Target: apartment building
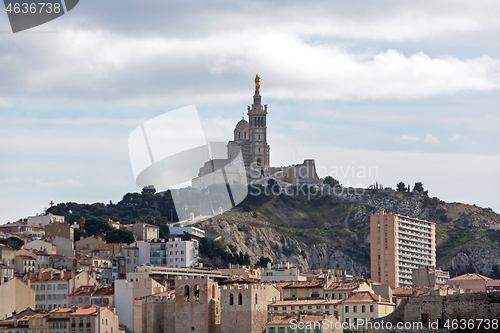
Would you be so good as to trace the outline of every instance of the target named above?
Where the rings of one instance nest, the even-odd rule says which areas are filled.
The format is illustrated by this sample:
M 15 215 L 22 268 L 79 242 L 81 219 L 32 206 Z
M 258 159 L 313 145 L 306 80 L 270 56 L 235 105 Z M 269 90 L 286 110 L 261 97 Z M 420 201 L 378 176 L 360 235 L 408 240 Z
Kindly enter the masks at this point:
M 261 281 L 264 282 L 275 282 L 298 281 L 306 281 L 307 279 L 305 276 L 301 275 L 298 268 L 293 266 L 289 263 L 278 263 L 273 266 L 269 262 L 267 268 L 262 268 Z
M 71 333 L 118 333 L 119 331 L 118 315 L 112 310 L 106 307 L 88 307 L 84 308 L 80 308 L 69 315 L 70 319 Z
M 49 269 L 48 271 L 42 272 L 41 270 L 36 274 L 34 274 L 30 277 L 31 287 L 36 292 L 35 301 L 35 308 L 51 310 L 56 308 L 67 307 L 69 303 L 69 293 L 82 285 L 92 285 L 97 284 L 97 280 L 91 275 L 84 271 L 79 272 L 62 270 Z
M 159 227 L 157 226 L 140 222 L 142 223 L 129 224 L 125 225 L 127 231 L 128 230 L 132 232 L 136 238 L 137 241 L 145 241 L 159 238 Z
M 197 266 L 198 248 L 198 243 L 195 241 L 185 241 L 180 238 L 175 238 L 167 240 L 167 266 L 176 267 L 193 267 Z
M 374 319 L 384 317 L 393 312 L 395 308 L 395 304 L 383 298 L 379 295 L 376 295 L 368 291 L 361 291 L 350 294 L 348 298 L 342 301 L 342 316 L 343 322 L 350 323 L 358 323 L 362 322 L 365 323 Z
M 371 277 L 375 282 L 388 283 L 390 287 L 394 289 L 398 287 L 412 287 L 412 270 L 426 266 L 435 268 L 436 262 L 435 229 L 435 223 L 406 216 L 380 211 L 378 214 L 370 216 L 371 265 Z
M 1 261 L 3 265 L 8 266 L 14 268 L 15 266 L 15 261 L 16 253 L 15 249 L 9 246 L 2 244 L 0 244 L 0 261 Z

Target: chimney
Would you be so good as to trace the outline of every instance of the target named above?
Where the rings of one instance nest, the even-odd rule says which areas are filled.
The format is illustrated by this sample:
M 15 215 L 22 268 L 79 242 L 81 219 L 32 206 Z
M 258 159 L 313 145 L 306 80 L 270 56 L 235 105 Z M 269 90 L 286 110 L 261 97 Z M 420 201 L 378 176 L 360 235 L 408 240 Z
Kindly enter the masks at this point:
M 50 280 L 54 279 L 53 278 L 53 275 L 54 271 L 52 268 L 50 271 Z
M 380 304 L 381 300 L 381 295 L 378 295 L 378 301 Z

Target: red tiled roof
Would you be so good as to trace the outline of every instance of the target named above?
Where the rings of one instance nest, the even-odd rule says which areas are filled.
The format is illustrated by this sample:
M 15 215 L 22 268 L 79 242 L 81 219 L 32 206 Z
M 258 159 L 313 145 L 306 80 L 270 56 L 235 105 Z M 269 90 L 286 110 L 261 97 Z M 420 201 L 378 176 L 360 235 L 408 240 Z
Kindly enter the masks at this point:
M 331 282 L 328 287 L 325 288 L 325 290 L 350 290 L 354 289 L 359 288 L 360 283 L 356 282 Z
M 1 244 L 0 245 L 0 250 L 6 250 L 15 251 L 15 249 L 7 245 Z
M 41 274 L 40 280 L 38 274 L 34 274 L 30 277 L 30 281 L 33 283 L 38 282 L 43 282 L 51 280 L 50 278 L 50 273 L 51 272 L 47 271 Z M 62 278 L 60 273 L 53 273 L 53 278 L 52 280 L 59 280 L 59 281 L 63 280 L 67 281 L 71 279 L 72 274 L 70 270 L 66 270 L 63 277 Z M 79 275 L 82 272 L 76 272 L 75 276 Z
M 320 324 L 325 318 L 329 318 L 328 319 L 332 317 L 332 315 L 328 316 L 328 314 L 324 319 L 323 315 L 306 315 L 308 316 L 304 316 L 301 320 L 299 320 L 299 316 L 275 316 L 272 321 L 271 321 L 267 323 L 268 325 L 279 324 L 290 324 L 293 319 L 297 320 L 297 322 L 308 323 L 315 323 L 319 322 Z
M 500 280 L 498 279 L 491 279 L 487 281 L 487 285 L 493 285 L 500 284 Z
M 348 297 L 348 298 L 343 300 L 342 303 L 363 302 L 378 302 L 378 295 L 372 293 L 368 291 L 360 291 L 356 293 L 351 293 Z M 388 303 L 390 302 L 384 298 L 381 297 L 381 302 Z
M 76 289 L 76 290 L 69 294 L 69 296 L 73 297 L 74 296 L 91 296 L 93 292 L 94 288 L 94 286 L 80 286 L 80 287 Z M 88 291 L 85 291 L 86 290 Z
M 289 284 L 281 286 L 284 288 L 321 288 L 323 285 L 323 281 L 292 281 L 287 283 Z
M 28 256 L 22 255 L 16 255 L 17 259 L 18 258 L 26 259 L 35 260 L 34 258 Z
M 275 306 L 288 306 L 313 305 L 317 305 L 315 304 L 322 305 L 320 304 L 327 305 L 334 305 L 342 302 L 343 301 L 338 299 L 334 300 L 316 299 L 318 300 L 292 300 L 278 301 L 274 303 L 270 303 L 268 304 L 270 307 Z
M 97 289 L 92 296 L 101 296 L 114 295 L 114 287 L 102 287 Z
M 461 275 L 454 278 L 450 279 L 450 281 L 457 280 L 476 280 L 480 279 L 485 280 L 490 280 L 490 278 L 486 277 L 476 273 L 467 273 L 462 275 Z
M 80 308 L 75 312 L 70 314 L 71 316 L 76 315 L 93 315 L 97 313 L 96 308 L 97 307 L 82 307 L 84 308 Z M 102 311 L 107 308 L 103 307 L 100 307 L 100 311 Z
M 57 308 L 51 311 L 48 312 L 50 313 L 67 313 L 72 311 L 72 309 L 70 308 Z
M 425 292 L 416 288 L 412 288 L 405 288 L 402 290 L 394 293 L 393 295 L 399 297 L 408 297 L 413 295 L 413 292 L 417 292 L 419 296 L 420 295 L 424 294 Z

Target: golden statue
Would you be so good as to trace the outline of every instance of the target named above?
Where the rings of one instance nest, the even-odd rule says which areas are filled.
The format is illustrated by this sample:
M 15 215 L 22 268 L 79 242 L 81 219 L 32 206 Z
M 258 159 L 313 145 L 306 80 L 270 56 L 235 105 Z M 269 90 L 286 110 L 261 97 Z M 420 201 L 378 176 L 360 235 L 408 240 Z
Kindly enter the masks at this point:
M 255 81 L 255 87 L 256 91 L 260 91 L 260 78 L 257 74 L 254 81 Z

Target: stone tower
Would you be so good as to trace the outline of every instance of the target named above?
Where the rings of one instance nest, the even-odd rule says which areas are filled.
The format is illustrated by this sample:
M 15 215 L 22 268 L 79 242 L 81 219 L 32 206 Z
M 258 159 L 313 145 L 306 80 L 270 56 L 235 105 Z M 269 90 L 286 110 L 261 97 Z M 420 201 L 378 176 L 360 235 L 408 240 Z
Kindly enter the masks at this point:
M 263 170 L 269 166 L 270 158 L 270 149 L 267 143 L 267 124 L 266 120 L 267 112 L 267 105 L 262 106 L 260 92 L 260 79 L 257 74 L 255 81 L 255 93 L 253 97 L 253 102 L 252 107 L 248 106 L 248 111 L 249 125 L 248 129 L 250 146 L 249 157 L 250 166 L 259 170 Z
M 215 333 L 219 331 L 220 323 L 220 303 L 218 289 L 218 284 L 211 278 L 204 276 L 177 276 L 175 282 L 175 329 L 176 333 L 186 333 L 190 332 L 209 333 Z
M 247 333 L 260 333 L 265 330 L 267 321 L 267 307 L 268 305 L 267 286 L 259 285 L 234 285 L 230 286 L 224 286 L 220 287 L 221 320 L 220 333 L 244 332 Z

